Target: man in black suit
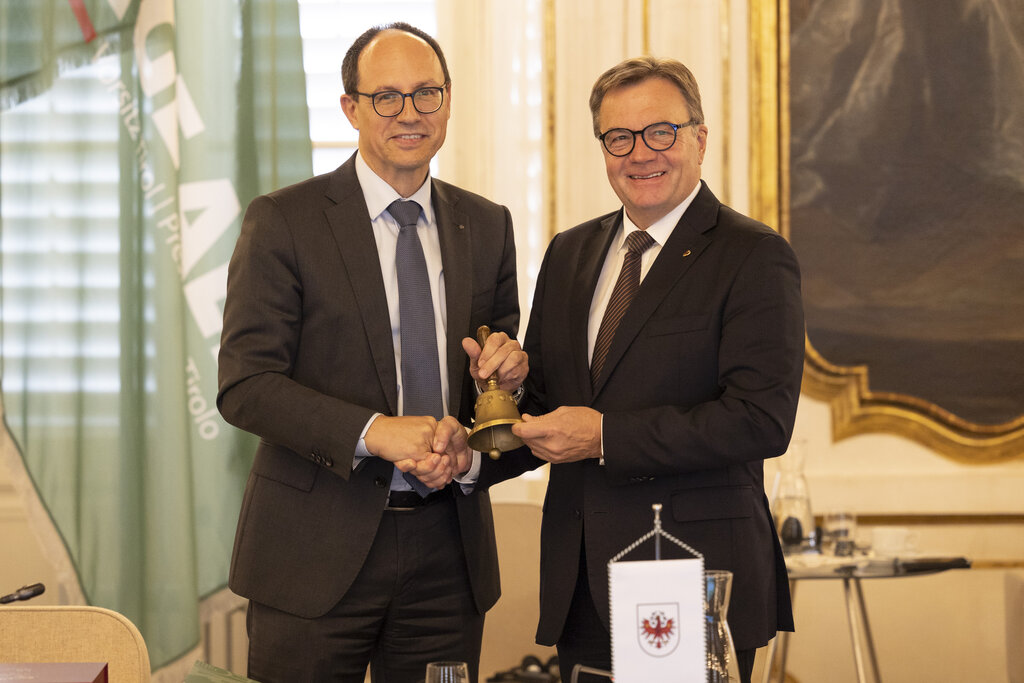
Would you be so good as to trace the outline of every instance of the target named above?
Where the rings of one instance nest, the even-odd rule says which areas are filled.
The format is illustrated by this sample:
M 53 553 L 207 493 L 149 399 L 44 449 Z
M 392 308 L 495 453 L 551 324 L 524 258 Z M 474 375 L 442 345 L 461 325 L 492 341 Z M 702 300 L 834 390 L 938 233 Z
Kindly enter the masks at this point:
M 722 205 L 699 177 L 708 135 L 693 74 L 680 62 L 646 57 L 624 61 L 596 81 L 590 99 L 594 130 L 602 146 L 608 178 L 624 208 L 558 234 L 550 244 L 540 272 L 524 348 L 531 358 L 524 423 L 512 427 L 537 457 L 552 463 L 542 526 L 541 611 L 537 642 L 557 645 L 562 670 L 568 674 L 576 663 L 604 669 L 611 668 L 607 561 L 653 527 L 652 503 L 663 503 L 663 528 L 703 554 L 706 568 L 731 570 L 735 576 L 728 618 L 746 681 L 750 676 L 755 650 L 781 630 L 793 629 L 785 564 L 763 488 L 763 460 L 785 452 L 794 422 L 802 371 L 804 333 L 798 264 L 788 242 L 773 230 Z M 531 466 L 519 452 L 483 471 Z
M 454 474 L 475 476 L 463 426 L 472 418 L 476 383 L 496 372 L 504 389 L 516 389 L 527 372 L 526 356 L 514 340 L 519 318 L 513 231 L 508 209 L 429 176 L 429 162 L 445 139 L 452 87 L 442 51 L 433 37 L 402 22 L 365 32 L 344 58 L 342 110 L 359 133 L 359 151 L 335 171 L 255 199 L 248 208 L 230 265 L 220 354 L 218 406 L 228 422 L 261 437 L 243 499 L 228 585 L 249 600 L 249 677 L 278 682 L 362 681 L 369 662 L 374 682 L 409 683 L 421 680 L 429 660 L 465 660 L 476 680 L 484 616 L 499 596 L 497 554 L 487 490 L 451 481 Z M 470 368 L 460 342 L 484 323 L 496 330 Z M 427 303 L 406 308 L 410 291 Z M 421 333 L 419 345 L 405 337 L 417 325 Z M 414 270 L 422 277 L 410 290 L 406 276 Z M 434 406 L 425 413 L 418 408 L 425 400 Z

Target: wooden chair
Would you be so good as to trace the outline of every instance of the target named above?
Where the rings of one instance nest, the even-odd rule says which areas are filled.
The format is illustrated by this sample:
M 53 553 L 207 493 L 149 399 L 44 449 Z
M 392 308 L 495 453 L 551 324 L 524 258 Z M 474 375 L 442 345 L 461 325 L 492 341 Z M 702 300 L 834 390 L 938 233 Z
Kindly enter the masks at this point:
M 89 606 L 0 606 L 0 661 L 24 663 L 63 662 L 106 662 L 108 666 L 108 683 L 150 683 L 150 665 L 147 647 L 137 628 L 123 615 L 107 609 Z

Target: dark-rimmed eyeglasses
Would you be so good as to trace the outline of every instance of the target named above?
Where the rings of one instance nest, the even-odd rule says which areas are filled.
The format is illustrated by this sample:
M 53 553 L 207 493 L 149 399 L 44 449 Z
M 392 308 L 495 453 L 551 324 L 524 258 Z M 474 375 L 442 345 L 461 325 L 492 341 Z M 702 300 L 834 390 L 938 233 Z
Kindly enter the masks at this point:
M 406 98 L 410 98 L 416 111 L 422 114 L 430 114 L 439 110 L 443 104 L 444 96 L 444 87 L 424 87 L 408 94 L 393 90 L 380 91 L 375 93 L 364 93 L 356 91 L 352 94 L 371 98 L 372 105 L 376 113 L 383 117 L 396 117 L 403 111 Z
M 665 122 L 659 122 L 651 124 L 640 130 L 635 131 L 623 128 L 612 128 L 598 136 L 607 151 L 613 156 L 620 157 L 629 155 L 634 149 L 636 137 L 640 136 L 648 148 L 654 151 L 663 151 L 672 147 L 676 140 L 678 129 L 687 127 L 699 123 L 694 118 L 684 123 L 676 124 Z

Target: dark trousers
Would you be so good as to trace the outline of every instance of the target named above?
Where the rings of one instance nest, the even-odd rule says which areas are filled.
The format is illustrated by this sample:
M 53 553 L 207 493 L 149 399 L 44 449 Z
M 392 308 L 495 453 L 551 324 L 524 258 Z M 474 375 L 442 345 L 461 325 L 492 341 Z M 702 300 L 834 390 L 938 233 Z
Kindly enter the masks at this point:
M 476 611 L 467 574 L 454 501 L 449 499 L 435 504 L 407 511 L 386 511 L 373 544 L 357 578 L 340 602 L 322 618 L 306 619 L 250 601 L 248 627 L 250 641 L 248 677 L 266 683 L 363 683 L 368 664 L 373 683 L 418 683 L 424 679 L 427 662 L 449 660 L 468 662 L 472 681 L 477 680 L 484 616 Z
M 562 634 L 556 646 L 562 680 L 568 683 L 576 663 L 586 667 L 611 672 L 611 639 L 609 631 L 597 612 L 588 583 L 584 553 L 581 553 L 580 572 L 577 578 L 576 586 Z M 756 649 L 737 651 L 737 662 L 741 683 L 751 683 Z M 607 683 L 607 677 L 581 672 L 577 683 Z

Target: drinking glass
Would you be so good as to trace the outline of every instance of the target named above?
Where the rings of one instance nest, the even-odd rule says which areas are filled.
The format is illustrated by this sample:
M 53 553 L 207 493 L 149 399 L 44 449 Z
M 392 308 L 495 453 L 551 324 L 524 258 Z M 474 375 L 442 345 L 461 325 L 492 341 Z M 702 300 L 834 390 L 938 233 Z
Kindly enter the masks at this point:
M 823 532 L 823 547 L 826 553 L 837 556 L 851 556 L 855 554 L 856 546 L 855 540 L 857 529 L 856 515 L 849 512 L 831 512 L 824 515 Z
M 468 667 L 465 662 L 460 662 L 449 661 L 445 662 L 432 662 L 427 664 L 425 683 L 469 683 Z

